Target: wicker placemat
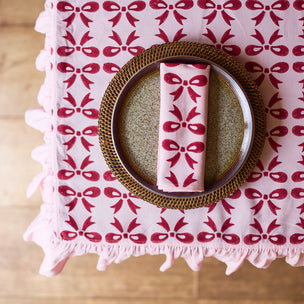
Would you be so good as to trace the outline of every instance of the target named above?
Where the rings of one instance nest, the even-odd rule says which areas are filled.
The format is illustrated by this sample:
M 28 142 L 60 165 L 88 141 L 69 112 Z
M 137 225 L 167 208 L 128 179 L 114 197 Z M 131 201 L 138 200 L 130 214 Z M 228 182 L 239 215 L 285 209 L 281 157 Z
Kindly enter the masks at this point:
M 254 167 L 263 147 L 265 130 L 265 113 L 262 99 L 257 87 L 244 69 L 241 64 L 228 55 L 211 47 L 197 43 L 185 42 L 173 42 L 153 47 L 141 53 L 128 62 L 115 76 L 108 87 L 101 102 L 98 125 L 99 129 L 99 138 L 102 151 L 104 157 L 111 170 L 118 180 L 131 192 L 143 200 L 161 207 L 179 209 L 188 209 L 200 207 L 212 204 L 228 196 L 232 193 L 243 183 Z M 213 62 L 229 72 L 238 82 L 246 93 L 252 107 L 255 123 L 255 131 L 252 149 L 247 159 L 241 169 L 227 183 L 211 192 L 207 193 L 203 193 L 192 197 L 168 197 L 150 190 L 143 186 L 130 176 L 120 161 L 114 146 L 111 129 L 112 116 L 115 104 L 121 91 L 131 78 L 143 68 L 153 63 L 167 58 L 172 56 L 191 56 L 198 57 Z

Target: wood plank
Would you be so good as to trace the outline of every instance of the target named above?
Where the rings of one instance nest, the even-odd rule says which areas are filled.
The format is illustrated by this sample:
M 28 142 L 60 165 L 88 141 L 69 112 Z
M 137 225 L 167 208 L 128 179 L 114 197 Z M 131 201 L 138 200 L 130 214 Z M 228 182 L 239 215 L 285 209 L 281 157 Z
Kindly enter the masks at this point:
M 183 261 L 177 261 L 173 268 L 164 273 L 159 272 L 159 268 L 164 260 L 163 256 L 146 256 L 135 258 L 131 258 L 118 265 L 111 265 L 105 273 L 96 271 L 97 255 L 88 255 L 71 259 L 62 273 L 52 279 L 44 277 L 38 274 L 38 269 L 43 257 L 41 249 L 36 245 L 22 241 L 21 236 L 30 222 L 39 211 L 35 208 L 31 210 L 24 208 L 7 208 L 0 207 L 0 235 L 1 243 L 0 266 L 0 298 L 24 299 L 29 298 L 46 299 L 50 297 L 58 300 L 62 298 L 75 299 L 79 297 L 94 298 L 122 298 L 126 299 L 145 298 L 167 298 L 193 299 L 196 295 L 194 288 L 197 277 L 197 273 L 191 271 Z
M 26 199 L 26 189 L 33 178 L 41 171 L 42 167 L 40 164 L 31 159 L 31 151 L 37 146 L 43 144 L 43 137 L 42 133 L 26 125 L 23 118 L 21 119 L 0 119 L 0 139 L 1 143 L 0 156 L 0 185 L 0 206 L 39 206 L 41 202 L 41 196 L 38 191 L 30 200 Z
M 29 25 L 33 26 L 35 21 L 39 14 L 43 9 L 45 0 L 10 0 L 9 2 L 4 0 L 0 0 L 0 25 Z
M 296 304 L 301 302 L 289 301 L 275 301 L 275 303 L 272 301 L 255 300 L 243 301 L 235 300 L 237 301 L 213 300 L 207 300 L 185 299 L 162 299 L 158 298 L 150 299 L 145 298 L 141 299 L 115 299 L 115 297 L 110 298 L 89 298 L 79 298 L 75 299 L 65 298 L 60 299 L 48 298 L 36 298 L 22 299 L 16 298 L 12 299 L 6 298 L 0 298 L 0 304 Z
M 40 51 L 44 46 L 44 35 L 38 33 L 31 27 L 27 28 L 21 27 L 1 27 L 0 32 L 0 117 L 7 116 L 24 116 L 24 112 L 29 108 L 38 106 L 37 97 L 40 86 L 44 83 L 45 73 L 36 70 L 35 61 Z
M 283 259 L 279 259 L 273 262 L 271 266 L 267 269 L 258 269 L 246 261 L 243 266 L 236 272 L 229 276 L 224 275 L 226 265 L 212 258 L 206 260 L 199 275 L 199 299 L 227 300 L 229 301 L 237 299 L 241 301 L 249 300 L 250 301 L 274 301 L 295 301 L 304 302 L 304 291 L 303 287 L 304 279 L 304 268 L 291 267 Z M 208 276 L 204 275 L 208 272 Z

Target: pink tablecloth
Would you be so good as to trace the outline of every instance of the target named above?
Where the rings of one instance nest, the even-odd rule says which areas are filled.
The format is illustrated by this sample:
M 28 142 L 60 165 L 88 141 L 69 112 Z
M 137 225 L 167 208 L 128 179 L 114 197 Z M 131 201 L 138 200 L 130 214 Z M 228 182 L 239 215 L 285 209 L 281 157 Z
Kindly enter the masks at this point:
M 286 262 L 294 266 L 304 266 L 304 128 L 303 124 L 304 110 L 303 102 L 304 82 L 303 41 L 304 1 L 252 1 L 227 0 L 219 1 L 186 0 L 176 1 L 171 0 L 133 1 L 127 0 L 107 1 L 69 0 L 65 1 L 47 0 L 45 10 L 38 19 L 36 29 L 46 34 L 45 48 L 37 59 L 37 68 L 46 71 L 46 80 L 39 94 L 41 108 L 29 110 L 26 115 L 27 123 L 44 132 L 45 144 L 33 150 L 33 158 L 43 164 L 43 171 L 29 187 L 28 196 L 41 186 L 43 201 L 40 213 L 25 233 L 25 239 L 34 241 L 44 249 L 45 255 L 40 271 L 43 275 L 50 276 L 59 274 L 69 257 L 91 253 L 99 254 L 97 270 L 104 270 L 111 262 L 120 262 L 132 255 L 155 254 L 164 254 L 168 257 L 160 270 L 168 269 L 177 257 L 183 257 L 193 270 L 199 270 L 205 257 L 213 256 L 227 264 L 227 275 L 237 270 L 246 258 L 257 267 L 267 267 L 276 257 L 286 257 Z M 209 207 L 185 211 L 162 209 L 134 197 L 114 178 L 103 160 L 98 141 L 97 126 L 98 109 L 105 89 L 117 70 L 133 56 L 152 45 L 181 40 L 206 43 L 222 49 L 242 63 L 256 81 L 263 95 L 267 117 L 267 138 L 261 158 L 247 182 L 231 196 Z

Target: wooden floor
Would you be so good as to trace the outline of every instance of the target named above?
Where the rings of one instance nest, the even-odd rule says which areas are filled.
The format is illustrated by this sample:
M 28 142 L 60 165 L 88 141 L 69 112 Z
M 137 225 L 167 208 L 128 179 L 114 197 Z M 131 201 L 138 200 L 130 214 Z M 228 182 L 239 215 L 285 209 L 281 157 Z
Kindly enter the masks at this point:
M 237 272 L 228 277 L 224 274 L 225 265 L 213 259 L 206 259 L 201 272 L 192 272 L 183 260 L 178 260 L 173 268 L 164 273 L 159 272 L 159 267 L 164 260 L 164 256 L 146 256 L 138 258 L 132 258 L 118 265 L 113 265 L 105 272 L 95 271 L 97 257 L 92 255 L 71 259 L 61 275 L 50 279 L 40 276 L 38 270 L 43 257 L 43 251 L 33 243 L 25 243 L 22 239 L 23 232 L 39 211 L 41 200 L 40 194 L 36 193 L 31 199 L 26 199 L 25 194 L 27 186 L 31 180 L 40 170 L 40 165 L 30 159 L 31 149 L 43 143 L 42 134 L 24 124 L 24 113 L 26 109 L 39 106 L 36 97 L 45 75 L 35 69 L 35 59 L 44 43 L 44 36 L 34 32 L 34 23 L 44 4 L 44 0 L 0 0 L 0 178 L 0 304 L 95 304 L 99 303 L 116 304 L 120 303 L 149 304 L 194 304 L 243 303 L 247 304 L 282 303 L 304 303 L 304 268 L 292 268 L 282 260 L 277 260 L 266 270 L 257 269 L 247 263 Z

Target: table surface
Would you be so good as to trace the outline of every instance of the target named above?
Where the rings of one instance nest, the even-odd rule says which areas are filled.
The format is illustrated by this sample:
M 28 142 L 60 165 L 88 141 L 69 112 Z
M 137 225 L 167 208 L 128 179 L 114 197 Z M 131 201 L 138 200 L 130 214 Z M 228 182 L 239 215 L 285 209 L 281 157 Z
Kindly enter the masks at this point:
M 10 304 L 29 303 L 34 304 L 49 303 L 56 304 L 63 303 L 86 304 L 105 303 L 109 304 L 124 303 L 164 303 L 168 304 L 241 303 L 251 304 L 278 303 L 303 303 L 304 299 L 304 268 L 293 268 L 280 259 L 273 262 L 267 270 L 258 269 L 246 262 L 240 270 L 228 277 L 224 275 L 226 265 L 212 258 L 207 258 L 200 272 L 192 272 L 183 260 L 178 260 L 173 267 L 164 273 L 159 273 L 159 267 L 165 259 L 163 256 L 152 256 L 146 255 L 139 258 L 131 258 L 119 265 L 111 265 L 106 272 L 98 272 L 95 268 L 97 256 L 89 255 L 73 259 L 67 264 L 63 273 L 51 280 L 37 274 L 43 254 L 38 246 L 22 241 L 22 234 L 38 212 L 41 204 L 41 196 L 37 192 L 29 201 L 25 197 L 25 191 L 33 176 L 41 170 L 40 165 L 30 159 L 30 151 L 43 142 L 41 133 L 25 125 L 24 120 L 24 110 L 37 106 L 36 97 L 45 75 L 35 69 L 35 58 L 44 44 L 44 36 L 33 31 L 34 23 L 39 13 L 43 8 L 44 0 L 18 0 L 0 1 L 0 136 L 2 142 L 0 152 L 1 165 L 0 176 L 0 237 L 2 241 L 0 255 L 0 303 Z

